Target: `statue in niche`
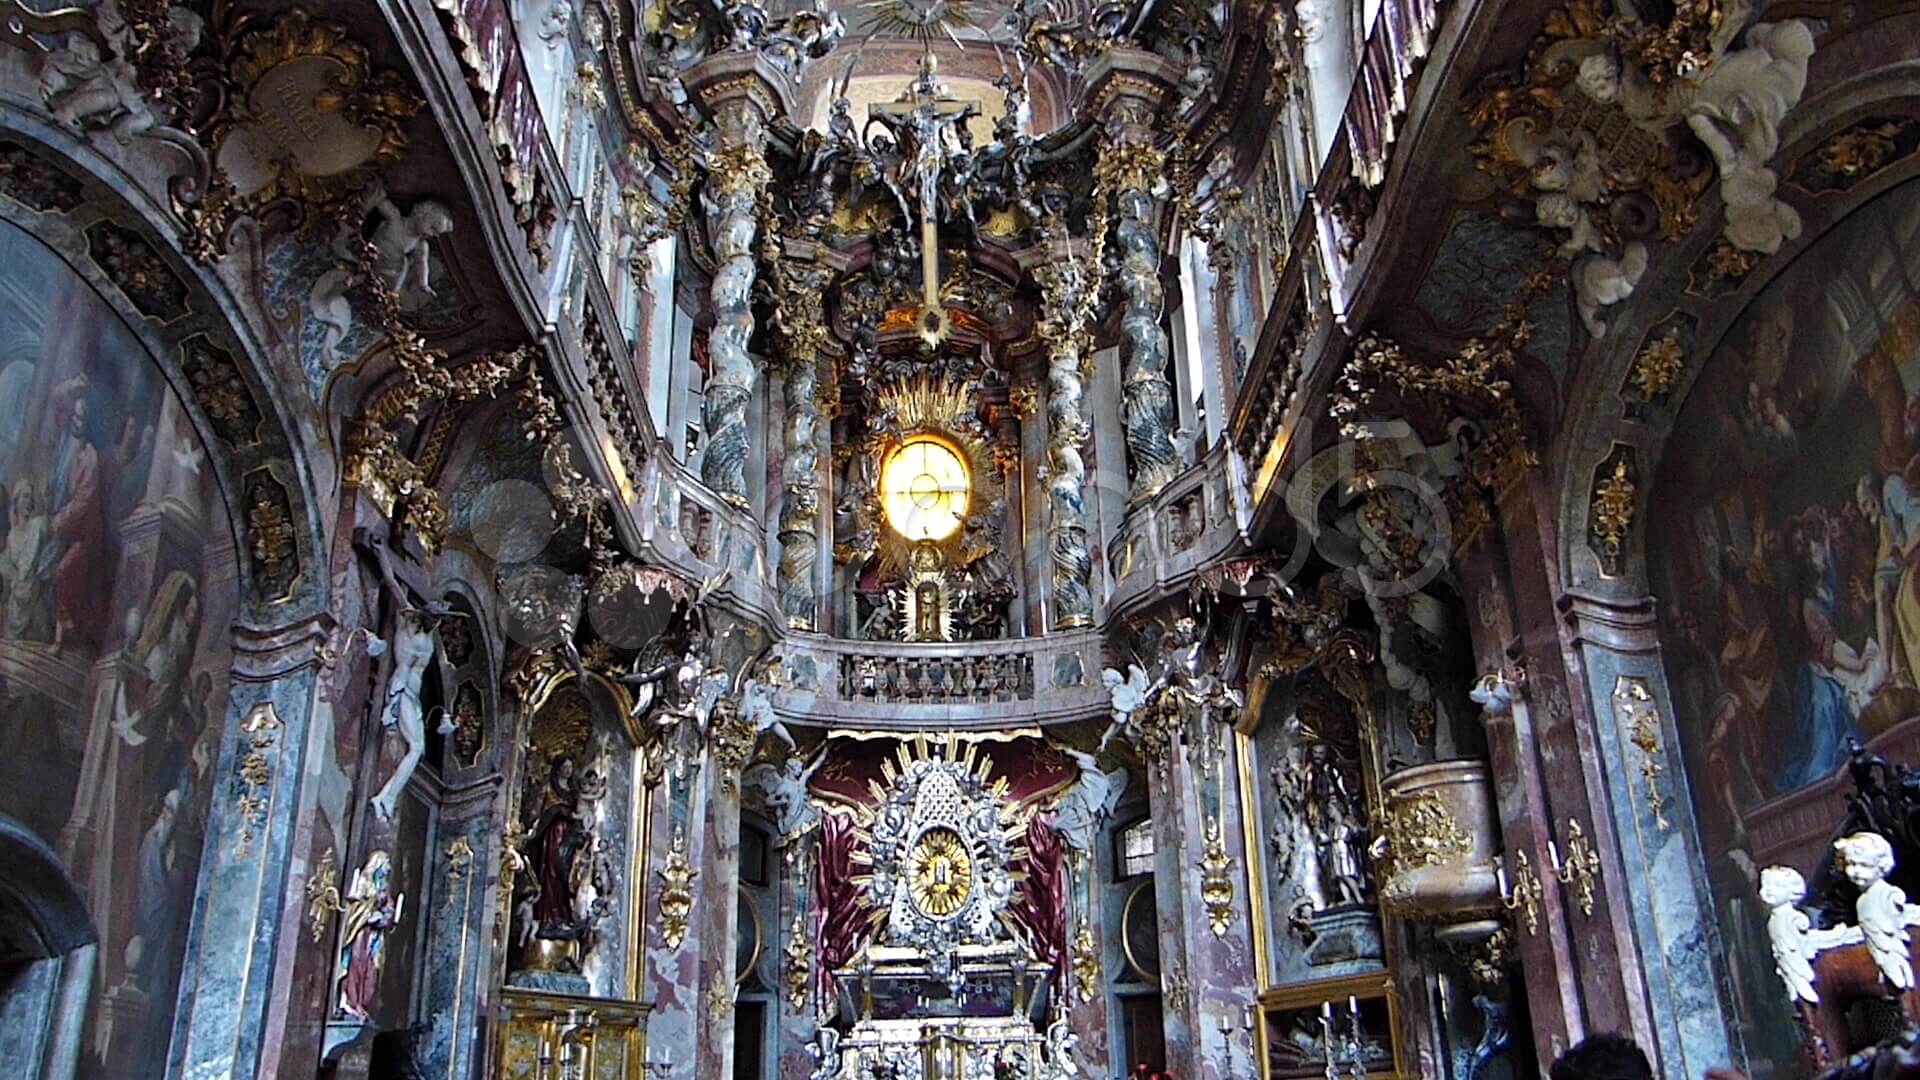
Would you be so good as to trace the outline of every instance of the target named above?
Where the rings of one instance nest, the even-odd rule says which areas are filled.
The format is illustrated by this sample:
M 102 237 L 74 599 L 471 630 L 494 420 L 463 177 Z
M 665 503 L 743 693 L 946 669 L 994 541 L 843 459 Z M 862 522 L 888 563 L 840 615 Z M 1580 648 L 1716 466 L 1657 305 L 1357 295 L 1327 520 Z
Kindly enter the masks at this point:
M 385 850 L 376 850 L 355 875 L 348 892 L 342 918 L 342 941 L 339 965 L 337 1010 L 340 1015 L 364 1022 L 369 1020 L 384 958 L 385 937 L 398 925 L 404 908 L 404 894 L 397 896 L 391 891 L 391 858 Z
M 594 925 L 607 913 L 612 871 L 603 844 L 593 830 L 593 805 L 606 794 L 606 782 L 595 769 L 582 772 L 573 754 L 563 753 L 552 759 L 540 809 L 519 852 L 527 865 L 524 896 L 516 903 L 516 911 L 531 916 L 530 925 L 519 928 L 523 945 L 529 939 L 583 943 Z M 577 951 L 570 962 L 577 967 Z
M 1364 810 L 1352 789 L 1353 766 L 1335 745 L 1327 741 L 1325 704 L 1309 700 L 1285 725 L 1287 744 L 1284 759 L 1270 770 L 1270 778 L 1278 795 L 1280 812 L 1268 837 L 1278 863 L 1293 886 L 1293 897 L 1314 912 L 1368 901 L 1371 888 L 1367 851 L 1369 839 Z
M 1367 902 L 1366 829 L 1342 767 L 1326 743 L 1314 743 L 1308 747 L 1305 760 L 1306 819 L 1318 853 L 1320 877 L 1329 902 L 1336 905 Z

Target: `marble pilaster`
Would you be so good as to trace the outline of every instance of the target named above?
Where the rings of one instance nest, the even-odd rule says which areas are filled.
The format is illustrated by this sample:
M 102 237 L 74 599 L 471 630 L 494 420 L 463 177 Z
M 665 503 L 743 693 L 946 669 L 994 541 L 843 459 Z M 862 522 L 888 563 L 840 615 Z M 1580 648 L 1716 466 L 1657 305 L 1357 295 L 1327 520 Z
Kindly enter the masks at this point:
M 269 1005 L 280 985 L 276 976 L 283 940 L 301 927 L 287 916 L 286 898 L 299 891 L 294 842 L 309 729 L 314 721 L 321 653 L 329 632 L 325 616 L 315 616 L 268 632 L 238 631 L 226 729 L 215 770 L 223 779 L 212 808 L 183 967 L 182 990 L 166 1073 L 194 1080 L 272 1074 L 277 1070 L 263 1062 Z
M 1258 1064 L 1250 1059 L 1243 1026 L 1246 1007 L 1253 1001 L 1256 983 L 1244 845 L 1235 774 L 1225 749 L 1232 736 L 1223 729 L 1214 747 L 1195 746 L 1184 739 L 1175 740 L 1163 766 L 1153 766 L 1151 800 L 1155 847 L 1155 889 L 1158 908 L 1167 1065 L 1176 1075 L 1204 1080 L 1228 1080 L 1258 1074 Z M 1204 884 L 1210 854 L 1223 862 L 1232 895 L 1211 905 Z M 1213 925 L 1216 918 L 1224 924 L 1217 934 Z
M 1608 810 L 1622 878 L 1614 892 L 1631 921 L 1649 1004 L 1648 1011 L 1663 1067 L 1672 1075 L 1694 1075 L 1735 1059 L 1728 1035 L 1733 1026 L 1715 989 L 1724 982 L 1713 953 L 1714 907 L 1686 776 L 1678 757 L 1679 738 L 1662 663 L 1651 598 L 1621 603 L 1570 594 L 1562 600 L 1592 721 L 1589 746 L 1601 761 L 1606 788 L 1594 802 Z
M 695 884 L 692 932 L 700 937 L 698 996 L 696 1003 L 696 1076 L 727 1077 L 734 1075 L 736 971 L 735 940 L 738 932 L 740 855 L 740 800 L 738 767 L 711 758 L 700 774 L 704 807 L 699 823 L 699 856 L 695 863 L 701 875 Z

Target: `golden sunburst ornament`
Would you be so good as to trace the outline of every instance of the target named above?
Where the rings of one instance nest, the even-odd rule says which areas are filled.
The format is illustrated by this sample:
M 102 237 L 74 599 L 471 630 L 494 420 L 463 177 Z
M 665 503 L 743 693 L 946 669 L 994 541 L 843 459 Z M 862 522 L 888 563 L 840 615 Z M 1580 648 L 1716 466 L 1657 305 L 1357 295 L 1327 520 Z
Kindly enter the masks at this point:
M 932 918 L 945 918 L 952 915 L 964 905 L 972 889 L 972 857 L 961 837 L 949 828 L 933 828 L 924 832 L 915 844 L 909 858 L 911 899 L 921 912 Z

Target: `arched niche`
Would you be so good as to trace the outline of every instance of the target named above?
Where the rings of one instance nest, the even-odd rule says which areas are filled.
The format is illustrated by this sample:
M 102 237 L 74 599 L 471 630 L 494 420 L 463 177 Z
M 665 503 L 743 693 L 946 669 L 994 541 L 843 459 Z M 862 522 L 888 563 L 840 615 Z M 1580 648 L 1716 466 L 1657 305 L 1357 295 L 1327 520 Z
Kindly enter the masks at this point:
M 137 145 L 115 162 L 10 103 L 0 103 L 0 380 L 11 412 L 0 438 L 0 563 L 0 815 L 39 844 L 74 885 L 91 938 L 83 1000 L 50 1076 L 127 1061 L 165 1061 L 195 989 L 195 889 L 232 851 L 212 843 L 239 724 L 229 694 L 270 643 L 286 650 L 319 609 L 326 579 L 305 443 L 278 397 L 266 347 L 250 333 L 254 325 L 216 274 L 180 256 L 173 217 L 131 178 L 152 147 Z M 0 875 L 13 882 L 33 864 L 8 858 Z M 305 719 L 266 708 L 260 723 Z
M 1866 740 L 1896 760 L 1920 761 L 1920 546 L 1920 388 L 1920 180 L 1911 180 L 1862 204 L 1811 243 L 1739 312 L 1707 356 L 1647 482 L 1645 577 L 1656 607 L 1667 680 L 1732 983 L 1732 998 L 1754 1060 L 1794 1061 L 1800 1045 L 1793 1014 L 1774 974 L 1756 883 L 1757 868 L 1783 862 L 1812 876 L 1840 819 L 1848 738 Z

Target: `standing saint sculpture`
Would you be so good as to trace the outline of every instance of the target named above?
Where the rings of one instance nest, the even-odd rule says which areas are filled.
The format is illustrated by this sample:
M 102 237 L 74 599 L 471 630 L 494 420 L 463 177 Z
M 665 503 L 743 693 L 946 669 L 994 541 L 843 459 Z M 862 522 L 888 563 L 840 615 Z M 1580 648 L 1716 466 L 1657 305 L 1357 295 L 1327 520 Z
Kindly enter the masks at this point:
M 391 858 L 385 850 L 374 851 L 355 875 L 345 899 L 339 965 L 337 1009 L 340 1015 L 364 1022 L 372 1020 L 371 1013 L 384 960 L 386 936 L 399 924 L 404 907 L 404 894 L 397 896 L 391 890 Z

